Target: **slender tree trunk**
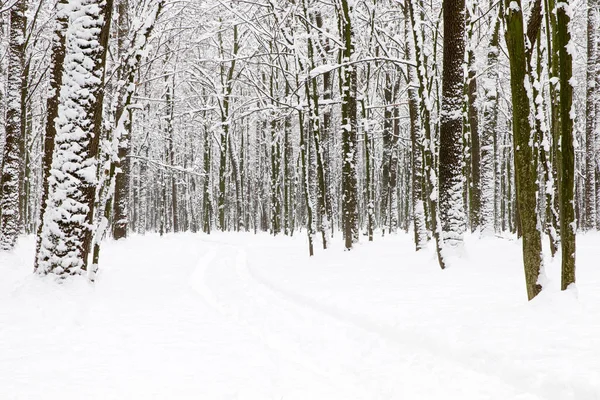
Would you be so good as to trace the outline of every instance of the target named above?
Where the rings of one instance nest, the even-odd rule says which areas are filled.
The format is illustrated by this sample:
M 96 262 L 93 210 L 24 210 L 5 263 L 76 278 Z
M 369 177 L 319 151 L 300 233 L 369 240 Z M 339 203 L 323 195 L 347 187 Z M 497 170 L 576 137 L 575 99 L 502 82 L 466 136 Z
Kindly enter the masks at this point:
M 572 54 L 570 49 L 573 45 L 570 30 L 570 14 L 572 16 L 571 1 L 564 0 L 556 8 L 558 33 L 558 48 L 560 67 L 560 94 L 561 134 L 559 158 L 559 168 L 560 216 L 562 263 L 562 270 L 561 289 L 566 290 L 570 285 L 575 283 L 575 233 L 576 227 L 574 203 L 575 171 L 574 142 L 573 126 L 575 115 L 573 107 L 572 66 Z
M 383 114 L 382 150 L 381 171 L 381 218 L 382 234 L 385 234 L 386 228 L 389 224 L 390 214 L 389 216 L 390 192 L 389 182 L 390 176 L 390 164 L 392 151 L 391 147 L 393 131 L 393 84 L 390 72 L 386 72 L 384 80 L 383 96 L 385 107 Z
M 306 138 L 306 130 L 304 126 L 303 115 L 301 111 L 299 113 L 300 141 L 300 145 L 302 168 L 303 190 L 305 197 L 307 216 L 307 231 L 309 250 L 309 255 L 314 256 L 314 244 L 313 246 L 315 228 L 314 227 L 314 205 L 309 182 L 309 174 L 308 165 L 309 161 L 308 148 L 308 144 Z
M 494 24 L 494 30 L 489 45 L 487 57 L 487 69 L 485 78 L 483 82 L 484 98 L 483 107 L 483 120 L 481 136 L 481 189 L 480 216 L 479 221 L 482 235 L 492 235 L 495 229 L 495 178 L 495 150 L 498 108 L 498 99 L 497 86 L 499 85 L 498 76 L 499 34 L 503 8 L 500 2 L 498 17 L 497 15 Z
M 357 79 L 356 69 L 352 66 L 343 66 L 341 72 L 342 112 L 342 207 L 344 240 L 346 249 L 350 250 L 358 239 L 358 214 L 357 181 L 357 103 L 356 99 Z M 352 7 L 348 0 L 340 0 L 341 8 L 339 16 L 343 42 L 342 55 L 342 62 L 348 63 L 353 59 L 354 49 L 354 35 L 351 17 Z
M 226 230 L 225 219 L 226 183 L 227 161 L 228 149 L 230 141 L 229 136 L 229 111 L 231 98 L 234 82 L 233 77 L 236 65 L 236 59 L 239 49 L 238 27 L 234 24 L 233 33 L 233 39 L 232 60 L 226 74 L 223 66 L 221 69 L 221 78 L 226 80 L 222 84 L 224 91 L 221 107 L 221 133 L 220 148 L 219 181 L 218 207 L 219 215 L 219 229 L 223 231 Z M 221 49 L 221 56 L 224 57 L 224 52 L 221 34 L 219 32 L 219 40 Z
M 277 130 L 278 126 L 273 114 L 270 128 L 271 136 L 270 140 L 271 146 L 271 188 L 271 226 L 273 235 L 278 235 L 281 231 L 281 215 L 282 211 L 281 202 L 281 187 L 280 182 L 281 160 L 281 149 L 279 137 Z M 274 95 L 273 90 L 274 81 L 273 76 L 273 69 L 270 81 L 271 87 L 271 98 Z
M 424 197 L 423 157 L 423 149 L 422 145 L 423 141 L 419 108 L 418 85 L 415 68 L 408 67 L 407 72 L 408 96 L 410 124 L 411 149 L 412 179 L 412 198 L 414 233 L 414 239 L 417 252 L 425 248 L 428 240 L 425 216 Z M 406 59 L 411 60 L 415 58 L 410 30 L 411 29 L 410 22 L 409 7 L 405 4 L 405 27 Z
M 127 123 L 122 133 L 123 137 L 119 141 L 118 155 L 120 172 L 116 175 L 114 199 L 114 213 L 112 231 L 114 240 L 118 240 L 127 236 L 129 219 L 128 215 L 129 203 L 130 174 L 131 164 L 129 156 L 131 151 L 131 124 Z M 118 45 L 118 49 L 122 59 L 126 53 L 127 37 L 129 28 L 128 17 L 128 0 L 119 0 L 117 5 L 118 19 L 117 23 Z M 131 110 L 122 110 L 126 105 L 120 100 L 116 114 L 124 112 L 129 113 L 128 122 L 131 118 Z M 130 84 L 134 85 L 134 77 L 133 72 L 128 78 L 121 72 L 120 79 L 127 78 Z M 118 122 L 119 117 L 115 116 Z M 122 66 L 123 70 L 127 66 Z
M 428 97 L 426 90 L 428 82 L 427 70 L 423 50 L 423 38 L 418 32 L 423 21 L 415 19 L 415 7 L 412 0 L 407 0 L 413 35 L 413 43 L 415 47 L 416 68 L 419 84 L 419 98 L 421 113 L 421 128 L 423 132 L 423 158 L 425 197 L 428 204 L 429 215 L 434 238 L 436 243 L 436 250 L 440 266 L 443 270 L 446 266 L 446 264 L 442 248 L 441 225 L 438 215 L 439 208 L 438 181 L 435 165 L 435 144 L 433 136 L 431 132 L 431 113 L 433 104 Z
M 467 42 L 468 48 L 467 55 L 468 59 L 467 64 L 467 79 L 466 83 L 467 101 L 468 112 L 466 117 L 468 125 L 468 133 L 470 144 L 469 150 L 470 168 L 469 207 L 471 231 L 480 230 L 481 220 L 481 153 L 479 123 L 477 100 L 477 72 L 475 64 L 475 42 L 473 38 L 474 30 L 475 11 L 477 4 L 477 0 L 472 0 L 469 5 L 466 11 L 468 16 L 468 27 Z

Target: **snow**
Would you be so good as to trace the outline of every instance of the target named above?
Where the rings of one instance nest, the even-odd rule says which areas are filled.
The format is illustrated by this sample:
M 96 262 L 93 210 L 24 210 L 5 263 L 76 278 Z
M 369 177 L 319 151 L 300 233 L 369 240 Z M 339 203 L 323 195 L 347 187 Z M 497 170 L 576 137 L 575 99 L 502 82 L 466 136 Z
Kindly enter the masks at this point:
M 314 68 L 309 72 L 309 77 L 312 78 L 332 71 L 340 67 L 338 64 L 324 64 L 326 65 L 321 65 Z
M 340 235 L 332 241 L 332 249 L 307 257 L 305 232 L 292 238 L 245 234 L 190 234 L 137 236 L 103 245 L 103 259 L 96 284 L 91 286 L 82 275 L 59 281 L 32 274 L 34 238 L 22 239 L 12 253 L 0 253 L 0 396 L 4 399 L 313 399 L 448 399 L 591 400 L 600 398 L 600 272 L 597 267 L 599 233 L 578 236 L 578 287 L 560 293 L 560 262 L 547 260 L 545 291 L 531 302 L 527 303 L 521 260 L 521 243 L 512 237 L 476 239 L 476 235 L 466 235 L 463 259 L 441 272 L 432 246 L 415 253 L 411 234 L 387 235 L 372 243 L 360 242 L 352 252 L 344 252 Z

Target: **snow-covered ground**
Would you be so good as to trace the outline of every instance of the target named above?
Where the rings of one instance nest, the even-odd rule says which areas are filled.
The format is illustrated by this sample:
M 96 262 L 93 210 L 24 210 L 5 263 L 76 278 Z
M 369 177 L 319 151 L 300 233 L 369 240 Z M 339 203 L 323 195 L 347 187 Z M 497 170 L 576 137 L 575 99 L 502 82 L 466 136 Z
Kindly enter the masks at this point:
M 600 398 L 600 234 L 579 236 L 577 291 L 559 292 L 559 264 L 548 263 L 548 289 L 532 302 L 527 303 L 518 241 L 506 239 L 467 240 L 463 257 L 445 272 L 438 269 L 433 250 L 414 253 L 410 235 L 390 236 L 359 244 L 357 250 L 344 253 L 340 242 L 309 260 L 303 233 L 293 238 L 217 233 L 209 236 L 194 234 L 136 236 L 121 242 L 107 242 L 103 249 L 99 279 L 93 287 L 80 278 L 60 284 L 31 275 L 33 238 L 23 239 L 13 254 L 0 254 L 0 399 L 294 399 L 305 400 L 446 399 L 591 400 Z

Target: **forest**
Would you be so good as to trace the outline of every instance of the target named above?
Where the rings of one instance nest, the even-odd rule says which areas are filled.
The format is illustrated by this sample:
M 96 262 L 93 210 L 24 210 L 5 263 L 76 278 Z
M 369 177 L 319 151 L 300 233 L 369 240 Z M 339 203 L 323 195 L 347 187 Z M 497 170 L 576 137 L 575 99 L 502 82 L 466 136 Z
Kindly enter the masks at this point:
M 380 262 L 403 264 L 402 257 L 434 257 L 439 280 L 468 260 L 464 249 L 489 249 L 490 263 L 507 241 L 518 243 L 518 258 L 510 260 L 520 271 L 520 296 L 531 301 L 547 289 L 546 269 L 557 266 L 560 290 L 576 292 L 576 240 L 591 241 L 600 226 L 600 0 L 0 0 L 0 264 L 21 253 L 30 278 L 53 277 L 59 289 L 82 277 L 93 286 L 100 286 L 105 265 L 110 274 L 113 250 L 158 235 L 156 246 L 192 233 L 221 247 L 225 238 L 268 237 L 276 244 L 295 237 L 293 249 L 303 246 L 301 264 L 348 259 L 352 254 L 368 263 L 367 250 L 376 258 L 403 236 L 411 241 L 396 258 Z M 36 243 L 22 252 L 20 244 L 31 240 Z M 132 254 L 125 264 L 138 262 Z M 600 253 L 587 253 L 591 261 Z

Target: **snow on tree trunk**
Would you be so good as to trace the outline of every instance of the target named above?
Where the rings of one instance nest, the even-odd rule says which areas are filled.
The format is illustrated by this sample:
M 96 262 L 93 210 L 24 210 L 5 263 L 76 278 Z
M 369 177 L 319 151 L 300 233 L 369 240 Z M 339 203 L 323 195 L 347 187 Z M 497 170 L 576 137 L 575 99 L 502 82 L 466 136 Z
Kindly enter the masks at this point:
M 596 29 L 596 42 L 597 46 L 596 59 L 596 68 L 595 81 L 596 93 L 595 104 L 596 102 L 595 111 L 595 156 L 596 174 L 595 172 L 596 180 L 596 194 L 595 198 L 596 210 L 596 229 L 600 228 L 600 1 L 596 0 L 597 2 L 595 23 Z
M 423 141 L 419 108 L 418 84 L 415 68 L 409 66 L 407 69 L 407 84 L 409 85 L 408 94 L 410 125 L 411 149 L 412 179 L 412 198 L 414 233 L 415 246 L 417 251 L 425 248 L 427 243 L 427 230 L 425 217 L 424 198 L 425 195 L 424 190 L 425 183 L 423 173 Z M 410 22 L 409 7 L 405 5 L 405 28 L 406 60 L 413 60 L 415 57 L 410 29 L 411 29 Z
M 10 23 L 8 57 L 8 73 L 6 97 L 6 116 L 5 139 L 2 162 L 0 208 L 0 250 L 11 250 L 15 245 L 22 225 L 20 205 L 22 184 L 22 178 L 21 174 L 23 154 L 23 123 L 21 111 L 23 106 L 22 97 L 23 76 L 25 63 L 25 52 L 26 4 L 24 0 L 18 0 L 10 10 Z
M 131 110 L 123 110 L 126 106 L 121 99 L 121 93 L 117 93 L 119 102 L 115 114 L 115 120 L 118 122 L 123 111 L 128 113 L 119 142 L 118 155 L 120 172 L 116 174 L 114 200 L 114 214 L 112 230 L 114 240 L 118 240 L 127 236 L 129 219 L 128 213 L 129 205 L 130 173 L 131 164 L 129 156 L 131 151 Z M 128 28 L 128 10 L 129 0 L 119 0 L 117 7 L 118 17 L 117 21 L 118 47 L 119 56 L 123 59 L 127 51 L 125 46 L 133 44 L 127 42 Z M 119 71 L 119 80 L 127 79 L 129 85 L 134 85 L 134 75 L 124 76 L 123 70 L 127 67 L 122 66 Z
M 443 0 L 444 28 L 443 70 L 440 124 L 439 175 L 439 202 L 443 244 L 451 247 L 455 247 L 462 243 L 465 229 L 465 214 L 463 200 L 463 192 L 464 178 L 462 174 L 463 160 L 462 120 L 463 86 L 464 79 L 463 66 L 465 47 L 464 37 L 465 31 L 465 0 Z
M 483 80 L 484 100 L 482 106 L 483 119 L 481 137 L 481 197 L 480 220 L 480 230 L 482 235 L 490 235 L 494 233 L 495 227 L 495 150 L 496 134 L 498 115 L 498 91 L 497 93 L 498 77 L 499 35 L 503 7 L 499 6 L 500 11 L 494 23 L 494 29 L 490 41 L 487 56 L 487 69 Z
M 559 2 L 556 7 L 560 81 L 560 103 L 561 125 L 560 149 L 558 158 L 559 166 L 560 219 L 562 266 L 561 290 L 566 290 L 570 285 L 575 283 L 575 236 L 576 225 L 574 204 L 575 170 L 574 137 L 573 128 L 575 116 L 575 111 L 573 101 L 573 89 L 574 83 L 572 71 L 572 58 L 575 51 L 575 45 L 572 41 L 571 34 L 571 17 L 573 12 L 571 2 L 568 0 Z
M 423 142 L 423 159 L 425 196 L 426 202 L 423 204 L 428 206 L 429 215 L 434 238 L 436 243 L 436 250 L 440 267 L 444 270 L 446 263 L 442 247 L 441 226 L 438 216 L 439 208 L 438 182 L 435 165 L 435 142 L 431 130 L 431 113 L 433 105 L 433 100 L 428 96 L 426 86 L 429 81 L 427 71 L 426 59 L 423 53 L 423 37 L 420 32 L 421 26 L 424 22 L 422 12 L 419 21 L 415 17 L 415 9 L 419 9 L 413 3 L 414 0 L 407 0 L 407 4 L 411 21 L 413 36 L 413 43 L 415 47 L 416 69 L 419 85 L 419 98 L 421 113 L 421 126 Z
M 117 96 L 119 96 L 116 114 L 116 124 L 112 137 L 112 142 L 106 150 L 109 156 L 108 169 L 102 176 L 106 180 L 101 180 L 98 198 L 98 219 L 93 239 L 92 265 L 88 274 L 89 280 L 94 282 L 99 264 L 100 244 L 109 227 L 109 219 L 112 211 L 113 201 L 122 201 L 124 210 L 118 210 L 119 207 L 115 207 L 115 217 L 119 235 L 123 238 L 127 231 L 127 216 L 129 189 L 129 161 L 128 152 L 130 148 L 132 113 L 130 108 L 135 90 L 134 77 L 141 63 L 142 57 L 157 18 L 163 8 L 164 0 L 159 0 L 141 26 L 136 28 L 129 44 L 129 50 L 121 54 L 121 78 L 118 83 Z M 121 174 L 126 175 L 120 179 L 128 181 L 125 183 L 121 181 L 119 187 L 119 178 Z M 127 165 L 126 170 L 117 171 L 122 168 L 125 161 Z M 119 29 L 123 29 L 123 21 L 119 22 Z M 120 189 L 121 197 L 117 196 Z
M 353 60 L 354 50 L 354 36 L 351 15 L 353 10 L 349 0 L 340 0 L 341 6 L 339 12 L 340 23 L 343 47 L 342 52 L 342 63 L 347 63 L 342 67 L 340 80 L 342 99 L 342 180 L 342 213 L 345 248 L 350 250 L 358 239 L 358 216 L 357 171 L 357 103 L 356 95 L 357 87 L 357 75 L 355 66 L 346 64 Z
M 596 119 L 596 110 L 598 107 L 598 98 L 600 91 L 596 84 L 596 80 L 598 56 L 598 40 L 600 39 L 598 21 L 598 7 L 600 3 L 598 0 L 588 0 L 587 23 L 587 65 L 586 100 L 586 173 L 585 200 L 585 212 L 586 216 L 585 229 L 596 229 L 596 156 L 597 141 L 596 132 L 598 122 Z
M 226 182 L 227 178 L 226 174 L 227 170 L 227 156 L 229 152 L 229 128 L 230 130 L 229 112 L 234 82 L 233 76 L 236 68 L 236 59 L 239 49 L 238 25 L 234 25 L 233 30 L 233 37 L 232 60 L 227 70 L 222 63 L 220 70 L 221 80 L 221 84 L 224 92 L 220 94 L 222 98 L 221 103 L 221 124 L 220 147 L 219 170 L 218 214 L 219 218 L 219 229 L 225 232 L 226 228 L 225 214 L 227 190 Z M 225 50 L 221 33 L 219 32 L 218 36 L 221 55 L 223 58 Z
M 44 141 L 44 151 L 42 161 L 42 190 L 37 234 L 36 239 L 36 254 L 39 253 L 41 242 L 43 221 L 46 209 L 46 203 L 48 196 L 49 184 L 49 180 L 55 143 L 56 129 L 56 121 L 60 100 L 60 92 L 62 84 L 63 72 L 63 65 L 65 57 L 65 42 L 68 23 L 68 0 L 59 0 L 57 4 L 57 13 L 55 25 L 54 34 L 52 41 L 52 53 L 50 63 L 50 92 L 47 100 L 46 115 L 46 123 Z M 34 268 L 37 270 L 39 260 L 36 256 Z
M 477 0 L 472 0 L 466 3 L 467 35 L 466 43 L 467 49 L 467 62 L 466 64 L 467 72 L 465 88 L 466 96 L 465 103 L 467 110 L 464 117 L 465 124 L 464 129 L 466 133 L 469 145 L 469 148 L 465 149 L 465 154 L 470 162 L 470 168 L 468 193 L 469 211 L 469 219 L 472 232 L 480 229 L 481 212 L 481 148 L 479 126 L 477 98 L 477 72 L 475 62 L 475 48 L 476 44 L 473 38 L 475 27 L 475 11 L 477 7 Z
M 67 48 L 65 59 L 63 81 L 57 123 L 57 131 L 49 187 L 47 207 L 43 222 L 41 247 L 38 253 L 38 272 L 42 274 L 53 273 L 60 276 L 80 274 L 87 269 L 88 255 L 90 250 L 93 207 L 96 190 L 97 155 L 101 125 L 104 71 L 106 50 L 102 45 L 107 40 L 112 8 L 112 0 L 82 0 L 72 4 L 71 21 L 66 37 Z
M 506 32 L 506 40 L 509 57 L 511 74 L 511 89 L 513 109 L 513 139 L 517 206 L 519 213 L 522 233 L 524 266 L 528 299 L 532 299 L 541 291 L 542 287 L 538 279 L 543 268 L 540 225 L 537 210 L 537 167 L 536 158 L 532 146 L 533 140 L 531 136 L 533 132 L 530 119 L 530 99 L 527 92 L 527 86 L 530 87 L 525 44 L 525 38 L 522 9 L 520 0 L 505 0 L 506 11 L 505 15 L 507 27 Z

